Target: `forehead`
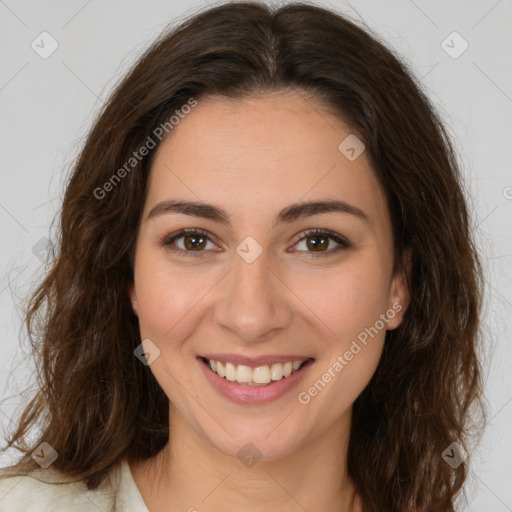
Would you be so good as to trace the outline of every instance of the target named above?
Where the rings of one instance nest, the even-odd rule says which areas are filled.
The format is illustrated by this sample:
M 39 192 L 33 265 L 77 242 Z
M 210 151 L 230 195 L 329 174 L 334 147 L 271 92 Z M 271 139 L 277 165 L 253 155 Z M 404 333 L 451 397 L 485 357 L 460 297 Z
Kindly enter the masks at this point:
M 387 209 L 384 194 L 365 152 L 351 162 L 339 148 L 341 142 L 353 135 L 349 127 L 329 113 L 321 103 L 295 92 L 280 92 L 239 100 L 211 97 L 198 100 L 197 106 L 181 118 L 158 148 L 151 167 L 145 213 L 157 202 L 176 198 L 208 202 L 221 205 L 239 219 L 256 215 L 270 215 L 285 205 L 303 200 L 324 199 L 328 198 L 349 201 L 365 211 L 376 220 L 385 217 Z

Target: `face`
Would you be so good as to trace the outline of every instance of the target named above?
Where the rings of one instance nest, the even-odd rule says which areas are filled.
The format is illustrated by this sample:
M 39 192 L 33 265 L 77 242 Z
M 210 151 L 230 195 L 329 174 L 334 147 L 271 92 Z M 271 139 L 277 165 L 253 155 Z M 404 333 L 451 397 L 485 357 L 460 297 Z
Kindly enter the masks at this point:
M 353 139 L 339 147 L 352 131 L 315 102 L 293 92 L 281 92 L 235 102 L 212 97 L 200 100 L 159 146 L 152 163 L 143 215 L 137 240 L 133 283 L 129 293 L 139 322 L 144 348 L 157 356 L 149 367 L 170 401 L 170 422 L 180 421 L 225 455 L 234 456 L 246 442 L 254 443 L 264 459 L 273 460 L 295 453 L 329 432 L 347 432 L 353 403 L 368 383 L 381 356 L 386 330 L 399 326 L 408 301 L 403 273 L 392 275 L 393 255 L 391 223 L 385 197 L 364 151 L 359 157 Z M 331 208 L 304 208 L 305 203 L 331 202 Z M 177 206 L 177 202 L 194 202 L 200 208 Z

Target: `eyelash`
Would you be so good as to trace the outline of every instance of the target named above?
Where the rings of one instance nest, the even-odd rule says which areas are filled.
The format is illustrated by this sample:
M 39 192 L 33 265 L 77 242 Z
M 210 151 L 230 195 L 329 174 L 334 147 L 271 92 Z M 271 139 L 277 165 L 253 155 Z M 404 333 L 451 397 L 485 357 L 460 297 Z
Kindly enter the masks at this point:
M 295 244 L 295 245 L 308 238 L 323 235 L 339 244 L 334 250 L 320 252 L 316 253 L 313 251 L 305 251 L 312 255 L 312 257 L 322 257 L 329 256 L 342 250 L 352 247 L 352 244 L 339 235 L 329 231 L 316 228 L 314 229 L 306 230 L 303 235 Z M 161 244 L 168 250 L 174 253 L 181 253 L 186 257 L 198 257 L 205 252 L 204 250 L 198 251 L 189 251 L 181 249 L 171 248 L 171 246 L 177 239 L 181 238 L 185 235 L 194 234 L 204 235 L 209 241 L 213 243 L 209 236 L 208 232 L 204 230 L 196 228 L 187 228 L 181 230 L 175 234 L 165 238 Z

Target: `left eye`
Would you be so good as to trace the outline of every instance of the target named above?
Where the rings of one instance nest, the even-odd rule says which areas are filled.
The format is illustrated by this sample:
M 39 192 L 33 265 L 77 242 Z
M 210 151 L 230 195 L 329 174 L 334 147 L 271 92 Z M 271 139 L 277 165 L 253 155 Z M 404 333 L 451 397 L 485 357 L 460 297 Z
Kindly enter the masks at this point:
M 200 229 L 195 229 L 184 229 L 173 235 L 163 240 L 162 245 L 172 252 L 194 257 L 200 256 L 207 242 L 213 243 L 209 237 L 209 233 Z M 323 230 L 315 229 L 304 232 L 302 237 L 298 239 L 295 245 L 305 242 L 306 248 L 311 250 L 306 250 L 306 252 L 311 252 L 315 256 L 327 256 L 337 251 L 351 247 L 351 245 L 343 236 Z M 173 247 L 176 241 L 182 239 L 184 243 L 182 247 Z M 326 250 L 329 246 L 333 240 L 337 246 L 330 250 Z
M 351 247 L 351 244 L 343 237 L 337 234 L 316 229 L 305 232 L 303 236 L 298 241 L 296 245 L 305 242 L 306 248 L 312 248 L 312 251 L 305 251 L 307 252 L 318 253 L 313 256 L 327 256 L 337 251 Z M 334 241 L 336 245 L 333 249 L 328 251 L 323 249 L 327 249 L 329 246 L 331 241 Z

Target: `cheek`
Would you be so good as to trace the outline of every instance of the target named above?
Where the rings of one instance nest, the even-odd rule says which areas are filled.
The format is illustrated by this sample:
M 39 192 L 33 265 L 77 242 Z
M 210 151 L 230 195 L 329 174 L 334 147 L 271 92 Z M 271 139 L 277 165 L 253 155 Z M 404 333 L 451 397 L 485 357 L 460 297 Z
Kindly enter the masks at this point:
M 142 335 L 147 337 L 169 341 L 186 336 L 184 330 L 186 326 L 194 316 L 194 307 L 205 293 L 213 285 L 208 285 L 207 279 L 201 279 L 191 273 L 175 271 L 164 258 L 153 258 L 148 252 L 141 251 L 135 270 L 135 277 L 137 296 L 138 317 Z
M 322 323 L 322 346 L 320 347 L 321 361 L 309 384 L 312 392 L 324 396 L 316 402 L 325 416 L 334 420 L 353 403 L 369 382 L 380 360 L 386 333 L 386 323 L 382 319 L 388 305 L 389 279 L 386 268 L 378 258 L 367 255 L 339 268 L 337 272 L 331 273 L 328 282 L 315 280 L 309 282 L 309 287 L 304 289 L 317 319 L 316 324 Z
M 356 337 L 361 331 L 374 325 L 386 311 L 388 305 L 389 287 L 389 277 L 382 265 L 375 258 L 355 259 L 351 264 L 341 265 L 337 271 L 330 272 L 328 279 L 306 280 L 301 284 L 304 295 L 314 314 L 328 327 L 334 343 L 341 348 L 349 340 Z
M 321 287 L 309 287 L 310 298 L 315 305 L 315 313 L 330 329 L 324 329 L 319 352 L 320 358 L 317 369 L 306 384 L 301 390 L 303 394 L 298 397 L 301 404 L 308 403 L 314 413 L 312 417 L 322 418 L 322 425 L 329 424 L 338 420 L 352 405 L 370 381 L 378 365 L 384 344 L 386 332 L 386 324 L 382 319 L 382 315 L 386 315 L 388 293 L 388 276 L 377 266 L 370 268 L 363 265 L 359 267 L 354 266 L 338 273 L 329 281 L 328 293 L 322 293 Z

